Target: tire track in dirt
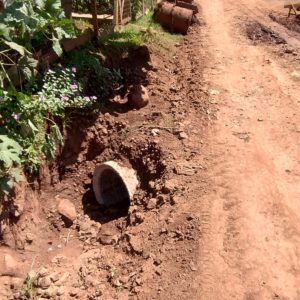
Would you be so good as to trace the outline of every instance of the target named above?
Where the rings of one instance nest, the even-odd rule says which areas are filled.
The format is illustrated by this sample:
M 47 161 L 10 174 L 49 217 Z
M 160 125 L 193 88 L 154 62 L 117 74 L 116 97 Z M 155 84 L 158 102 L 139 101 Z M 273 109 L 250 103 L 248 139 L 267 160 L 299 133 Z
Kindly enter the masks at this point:
M 299 90 L 281 67 L 279 63 L 275 63 L 268 52 L 261 48 L 256 48 L 243 37 L 236 21 L 248 12 L 248 18 L 257 18 L 251 11 L 257 11 L 254 1 L 240 3 L 215 0 L 202 5 L 206 23 L 205 45 L 211 54 L 208 66 L 204 73 L 204 79 L 211 84 L 211 89 L 218 91 L 211 94 L 219 106 L 218 120 L 210 133 L 209 144 L 206 154 L 211 162 L 206 175 L 210 178 L 211 191 L 201 203 L 204 220 L 204 233 L 200 246 L 198 282 L 201 287 L 195 299 L 298 299 L 300 294 L 298 287 L 300 278 L 298 258 L 300 254 L 299 243 L 300 238 L 299 225 L 299 206 L 295 200 L 299 198 L 300 191 L 296 184 L 297 176 L 295 171 L 285 173 L 285 169 L 297 169 L 299 153 L 298 149 L 299 137 L 293 123 L 297 118 L 293 112 L 298 106 L 295 92 L 289 93 L 294 89 Z M 291 123 L 286 123 L 287 118 L 295 118 Z

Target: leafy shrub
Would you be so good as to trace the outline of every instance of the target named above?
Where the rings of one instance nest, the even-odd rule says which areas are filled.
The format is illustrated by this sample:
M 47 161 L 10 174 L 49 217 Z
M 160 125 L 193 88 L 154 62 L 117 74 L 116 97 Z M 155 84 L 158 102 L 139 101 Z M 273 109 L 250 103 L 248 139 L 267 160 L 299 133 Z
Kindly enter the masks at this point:
M 97 96 L 98 100 L 103 101 L 110 95 L 114 87 L 120 80 L 122 78 L 119 70 L 104 68 L 100 63 L 99 59 L 90 53 L 85 49 L 72 51 L 69 57 L 68 64 L 70 66 L 76 66 L 78 73 L 79 80 L 83 89 L 84 93 L 90 94 L 93 90 L 93 94 Z
M 42 49 L 52 47 L 59 57 L 63 52 L 60 43 L 61 39 L 73 37 L 75 33 L 73 23 L 71 20 L 64 18 L 64 13 L 62 9 L 60 0 L 24 0 L 26 1 L 17 0 L 13 1 L 9 1 L 6 8 L 0 15 L 0 87 L 4 85 L 3 77 L 9 79 L 9 74 L 6 72 L 8 67 L 13 65 L 17 66 L 20 73 L 28 79 L 31 77 L 33 68 L 37 67 L 37 62 L 34 58 L 34 53 Z
M 76 80 L 75 70 L 58 68 L 55 70 L 49 70 L 45 75 L 40 92 L 36 95 L 27 95 L 21 92 L 0 90 L 0 138 L 3 142 L 0 145 L 0 156 L 2 150 L 9 158 L 14 159 L 11 163 L 6 159 L 3 161 L 1 156 L 0 163 L 0 190 L 7 191 L 12 186 L 12 182 L 18 179 L 16 175 L 16 169 L 21 170 L 23 165 L 28 172 L 36 172 L 44 159 L 54 160 L 57 146 L 63 144 L 63 137 L 60 129 L 55 120 L 59 117 L 64 120 L 66 108 L 80 108 L 91 107 L 97 98 L 93 96 L 91 97 L 84 97 L 80 83 Z M 8 156 L 12 150 L 13 155 Z
M 94 96 L 90 97 L 89 96 L 83 97 L 82 94 L 83 90 L 82 85 L 76 78 L 77 69 L 74 67 L 72 68 L 50 70 L 47 72 L 43 80 L 43 85 L 42 89 L 39 93 L 39 107 L 43 114 L 51 113 L 57 116 L 63 117 L 66 108 L 78 108 L 87 107 L 91 106 L 93 102 L 98 98 Z
M 19 167 L 21 163 L 21 158 L 20 158 L 22 150 L 21 146 L 18 143 L 4 135 L 0 135 L 0 195 L 4 193 L 5 194 L 9 193 L 10 190 L 13 186 L 13 182 L 22 180 L 22 175 Z

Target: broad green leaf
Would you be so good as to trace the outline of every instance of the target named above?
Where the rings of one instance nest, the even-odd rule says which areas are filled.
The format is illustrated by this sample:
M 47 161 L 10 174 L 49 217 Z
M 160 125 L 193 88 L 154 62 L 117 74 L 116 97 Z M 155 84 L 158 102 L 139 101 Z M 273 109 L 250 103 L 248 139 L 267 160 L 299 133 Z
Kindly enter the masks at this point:
M 19 60 L 19 65 L 26 66 L 30 68 L 36 68 L 38 63 L 39 62 L 35 59 L 27 55 L 23 57 Z
M 34 132 L 38 132 L 39 131 L 37 127 L 30 121 L 32 120 L 28 120 L 28 124 L 32 131 Z
M 63 54 L 63 51 L 61 47 L 60 43 L 58 39 L 54 39 L 53 42 L 53 49 L 59 57 L 60 56 Z
M 12 190 L 13 186 L 13 182 L 12 178 L 11 178 L 7 176 L 5 177 L 0 178 L 0 192 L 6 194 L 10 194 L 8 193 Z
M 26 79 L 30 79 L 32 75 L 32 72 L 30 68 L 26 67 L 22 67 L 21 70 L 21 71 L 24 75 Z
M 6 40 L 10 40 L 10 28 L 4 24 L 2 23 L 0 23 L 0 36 L 3 36 Z
M 18 165 L 21 163 L 20 156 L 22 152 L 22 148 L 21 147 L 17 142 L 9 138 L 5 135 L 0 135 L 0 159 L 3 163 L 5 168 L 9 168 L 13 167 L 14 164 Z
M 22 46 L 14 42 L 10 42 L 3 40 L 4 43 L 12 49 L 16 51 L 23 56 L 25 55 L 26 51 L 26 49 Z
M 53 125 L 52 128 L 53 135 L 55 140 L 56 140 L 58 144 L 63 145 L 64 141 L 64 139 L 58 126 L 57 125 Z
M 16 182 L 20 182 L 24 180 L 24 177 L 22 172 L 20 168 L 14 168 L 10 171 L 10 175 L 14 180 Z

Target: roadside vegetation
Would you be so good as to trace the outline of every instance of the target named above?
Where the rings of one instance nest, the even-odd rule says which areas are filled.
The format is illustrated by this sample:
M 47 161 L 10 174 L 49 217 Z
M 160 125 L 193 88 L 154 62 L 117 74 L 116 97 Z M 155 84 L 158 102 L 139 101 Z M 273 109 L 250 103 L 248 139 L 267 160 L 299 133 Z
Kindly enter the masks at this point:
M 60 0 L 21 1 L 14 0 L 1 15 L 0 20 L 0 196 L 9 193 L 13 187 L 14 183 L 25 179 L 26 174 L 38 174 L 40 166 L 45 160 L 49 161 L 54 160 L 57 154 L 57 149 L 64 144 L 63 130 L 67 123 L 69 111 L 96 111 L 100 109 L 122 78 L 119 70 L 104 67 L 103 57 L 113 54 L 121 57 L 127 54 L 132 49 L 151 42 L 161 45 L 180 42 L 181 37 L 167 33 L 157 24 L 152 21 L 153 11 L 142 18 L 105 37 L 89 43 L 64 55 L 61 45 L 61 39 L 75 37 L 78 33 L 78 29 L 71 20 L 64 18 Z M 39 58 L 45 51 L 51 47 L 61 59 L 59 64 L 48 66 L 39 66 Z M 17 79 L 12 80 L 11 69 L 17 74 Z

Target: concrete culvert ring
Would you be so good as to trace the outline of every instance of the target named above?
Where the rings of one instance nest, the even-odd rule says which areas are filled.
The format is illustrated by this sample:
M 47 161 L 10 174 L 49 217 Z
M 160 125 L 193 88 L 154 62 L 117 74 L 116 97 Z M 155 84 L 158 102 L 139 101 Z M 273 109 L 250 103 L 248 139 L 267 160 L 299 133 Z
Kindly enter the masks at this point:
M 93 189 L 97 200 L 102 206 L 109 207 L 123 204 L 129 206 L 132 198 L 137 188 L 139 183 L 134 170 L 120 165 L 117 162 L 109 161 L 96 166 L 93 177 Z

